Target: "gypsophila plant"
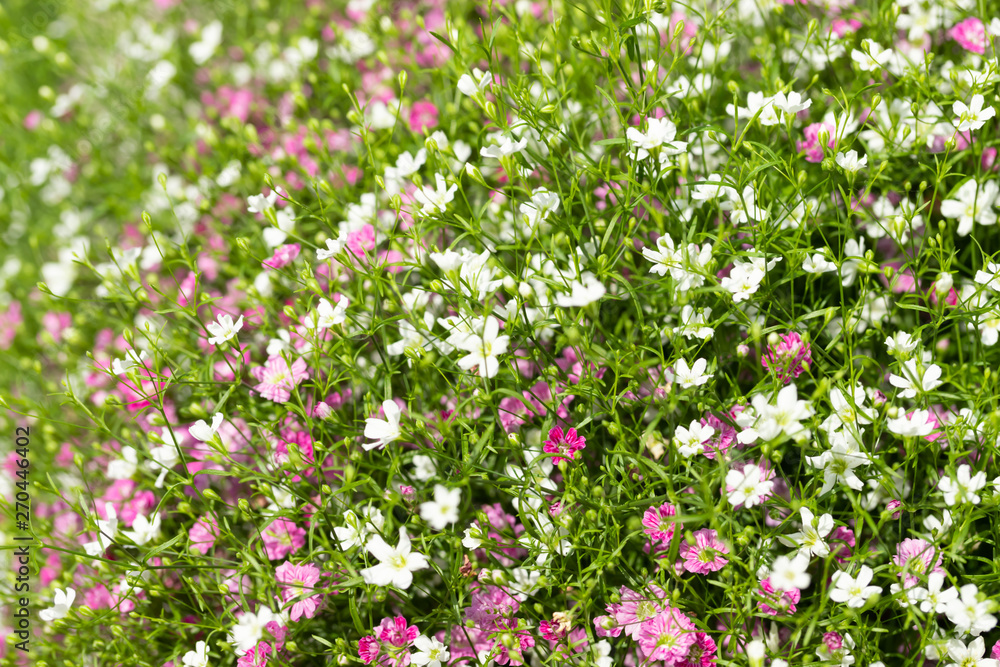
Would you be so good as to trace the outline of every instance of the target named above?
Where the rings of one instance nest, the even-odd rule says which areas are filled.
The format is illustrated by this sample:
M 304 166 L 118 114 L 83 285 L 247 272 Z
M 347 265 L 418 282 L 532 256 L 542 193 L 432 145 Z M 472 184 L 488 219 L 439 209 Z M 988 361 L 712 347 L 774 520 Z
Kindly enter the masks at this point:
M 93 0 L 86 2 L 11 0 L 0 7 L 0 238 L 1 545 L 0 664 L 58 667 L 505 666 L 666 667 L 830 665 L 996 667 L 1000 664 L 1000 316 L 999 3 L 967 0 L 698 0 L 403 0 Z M 18 579 L 18 547 L 31 537 L 30 577 Z

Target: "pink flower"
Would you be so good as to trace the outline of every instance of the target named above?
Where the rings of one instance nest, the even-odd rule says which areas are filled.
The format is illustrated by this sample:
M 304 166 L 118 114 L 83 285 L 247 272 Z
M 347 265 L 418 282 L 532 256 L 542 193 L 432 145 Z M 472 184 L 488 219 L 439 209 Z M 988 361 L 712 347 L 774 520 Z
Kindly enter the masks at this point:
M 272 647 L 266 642 L 262 641 L 238 659 L 237 667 L 266 667 L 269 658 L 272 652 Z
M 777 378 L 785 384 L 798 377 L 812 362 L 811 347 L 809 343 L 804 341 L 798 333 L 790 332 L 781 338 L 780 342 L 776 345 L 769 345 L 767 353 L 761 356 L 762 365 L 776 373 Z
M 360 657 L 364 663 L 369 664 L 373 662 L 379 655 L 381 648 L 377 639 L 373 636 L 365 636 L 358 640 L 358 652 Z
M 411 132 L 420 134 L 425 130 L 435 128 L 438 124 L 438 111 L 436 107 L 433 103 L 425 101 L 420 101 L 413 104 L 409 117 L 409 125 Z
M 299 256 L 301 248 L 299 244 L 287 244 L 276 248 L 272 257 L 262 263 L 263 267 L 269 269 L 280 269 L 290 264 Z
M 644 527 L 644 531 L 652 540 L 658 540 L 666 547 L 668 547 L 675 531 L 675 523 L 669 518 L 676 515 L 676 509 L 671 503 L 664 503 L 659 508 L 651 507 L 646 510 L 643 517 L 642 524 Z
M 824 147 L 820 144 L 819 137 L 820 131 L 823 130 L 828 134 L 827 148 L 833 148 L 835 143 L 836 128 L 832 125 L 828 123 L 815 123 L 808 126 L 803 130 L 805 139 L 806 140 L 797 142 L 796 147 L 798 151 L 805 153 L 805 159 L 810 162 L 817 163 L 822 162 L 824 155 Z
M 374 226 L 367 224 L 361 228 L 348 234 L 346 244 L 351 253 L 360 258 L 364 257 L 366 251 L 372 251 L 376 246 L 376 240 Z
M 957 41 L 964 49 L 981 55 L 985 53 L 987 39 L 985 27 L 983 23 L 980 19 L 974 17 L 970 17 L 957 24 L 948 31 L 948 36 Z
M 904 588 L 910 588 L 918 583 L 918 575 L 923 576 L 928 575 L 933 572 L 944 574 L 945 570 L 941 566 L 944 560 L 939 554 L 935 563 L 935 547 L 926 540 L 907 538 L 897 545 L 897 553 L 892 559 L 893 564 L 900 568 L 899 576 L 903 578 Z
M 376 629 L 378 639 L 383 643 L 398 648 L 402 648 L 410 645 L 419 635 L 419 629 L 414 625 L 408 625 L 407 620 L 402 616 L 398 616 L 394 618 L 383 618 L 380 624 Z
M 208 553 L 214 545 L 219 536 L 219 531 L 218 526 L 214 518 L 206 515 L 201 518 L 193 525 L 189 531 L 189 535 L 190 549 L 204 555 Z
M 704 447 L 703 453 L 706 458 L 714 460 L 716 455 L 725 456 L 731 446 L 736 440 L 737 433 L 735 428 L 712 413 L 707 413 L 699 422 L 704 426 L 708 426 L 713 428 L 713 434 L 709 440 L 703 443 Z M 735 416 L 733 413 L 729 413 L 731 418 Z
M 314 616 L 318 607 L 320 599 L 319 595 L 302 596 L 313 591 L 320 578 L 320 569 L 310 564 L 294 566 L 289 562 L 285 562 L 275 570 L 276 580 L 284 587 L 283 596 L 284 601 L 288 602 L 296 598 L 301 598 L 295 601 L 290 610 L 290 620 L 296 621 L 303 616 L 308 619 Z
M 575 428 L 570 428 L 564 433 L 561 427 L 554 427 L 549 431 L 548 438 L 543 445 L 543 452 L 553 454 L 553 463 L 557 465 L 564 460 L 570 462 L 576 458 L 576 452 L 585 448 L 585 438 L 578 435 Z
M 695 642 L 691 647 L 686 657 L 679 662 L 675 663 L 676 667 L 708 667 L 715 664 L 715 655 L 717 651 L 717 644 L 706 633 L 700 632 L 695 633 Z
M 669 664 L 675 663 L 685 658 L 696 639 L 695 626 L 678 610 L 669 606 L 649 620 L 643 623 L 640 629 L 638 640 L 640 648 L 649 661 L 663 661 Z
M 683 568 L 690 572 L 700 574 L 706 574 L 719 570 L 727 564 L 728 560 L 721 555 L 729 552 L 727 546 L 719 540 L 715 530 L 707 529 L 701 529 L 694 533 L 695 542 L 693 546 L 685 543 L 680 545 L 679 556 L 684 559 Z
M 773 616 L 794 614 L 796 610 L 796 603 L 801 599 L 801 593 L 797 588 L 786 591 L 777 591 L 771 583 L 768 577 L 760 582 L 758 594 L 763 599 L 758 602 L 758 608 L 764 613 Z
M 280 518 L 271 522 L 262 533 L 266 552 L 270 560 L 277 560 L 285 557 L 290 553 L 294 553 L 305 544 L 306 531 L 288 519 Z
M 626 635 L 637 641 L 642 625 L 648 620 L 654 617 L 662 611 L 671 607 L 664 601 L 668 598 L 667 592 L 654 585 L 646 586 L 652 594 L 635 592 L 623 586 L 620 590 L 621 602 L 613 611 L 615 619 Z
M 309 376 L 306 363 L 303 359 L 296 359 L 290 367 L 284 357 L 275 356 L 268 359 L 264 366 L 252 369 L 251 374 L 260 382 L 254 389 L 263 397 L 278 403 L 285 403 L 290 399 L 292 390 Z
M 998 640 L 992 648 L 991 653 L 991 658 L 997 660 L 995 659 L 1000 659 L 1000 640 Z

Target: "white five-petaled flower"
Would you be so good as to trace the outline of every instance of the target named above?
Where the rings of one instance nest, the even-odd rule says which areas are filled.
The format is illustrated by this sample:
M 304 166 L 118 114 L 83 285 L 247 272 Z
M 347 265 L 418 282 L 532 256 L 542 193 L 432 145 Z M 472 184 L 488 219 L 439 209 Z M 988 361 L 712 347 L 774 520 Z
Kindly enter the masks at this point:
M 316 253 L 318 261 L 324 261 L 340 253 L 347 244 L 347 233 L 341 232 L 337 239 L 326 239 L 326 249 L 318 249 Z
M 956 101 L 953 105 L 953 113 L 957 115 L 954 122 L 957 130 L 961 132 L 976 130 L 982 128 L 986 121 L 994 117 L 995 113 L 995 109 L 989 106 L 984 109 L 984 97 L 981 93 L 973 96 L 968 105 L 961 101 Z
M 202 442 L 206 442 L 212 439 L 222 424 L 225 416 L 221 413 L 216 413 L 213 417 L 211 425 L 207 424 L 204 420 L 199 420 L 188 429 L 189 434 L 196 439 Z
M 682 358 L 677 361 L 674 367 L 674 373 L 676 381 L 682 388 L 689 388 L 704 385 L 712 377 L 711 373 L 705 373 L 707 366 L 707 360 L 702 358 L 697 359 L 690 367 L 686 360 Z
M 1000 187 L 994 179 L 981 184 L 974 179 L 969 179 L 956 190 L 952 198 L 948 198 L 941 202 L 941 214 L 946 218 L 958 220 L 957 233 L 961 236 L 966 236 L 972 232 L 975 223 L 985 226 L 991 226 L 997 224 L 998 216 L 993 207 L 1000 194 Z
M 459 515 L 459 508 L 462 494 L 460 488 L 450 489 L 437 483 L 434 487 L 434 500 L 422 503 L 419 507 L 420 516 L 435 530 L 444 530 L 448 524 L 457 522 Z
M 809 557 L 799 552 L 794 557 L 782 556 L 777 557 L 771 567 L 769 578 L 772 585 L 776 590 L 786 591 L 806 589 L 809 585 L 812 577 L 806 572 L 809 565 Z
M 813 513 L 806 507 L 801 507 L 800 512 L 803 527 L 801 531 L 787 536 L 779 537 L 779 541 L 786 546 L 798 547 L 800 552 L 813 556 L 824 557 L 830 553 L 830 548 L 824 538 L 833 530 L 834 524 L 832 515 L 826 514 L 819 517 L 817 521 Z
M 509 343 L 509 335 L 499 335 L 499 321 L 493 317 L 487 317 L 482 334 L 473 332 L 457 343 L 457 347 L 468 353 L 465 357 L 460 358 L 457 365 L 464 370 L 470 370 L 475 367 L 481 377 L 491 378 L 496 376 L 500 366 L 498 356 L 507 352 Z
M 208 339 L 209 344 L 215 345 L 219 345 L 235 337 L 238 332 L 243 328 L 243 318 L 242 314 L 236 322 L 227 314 L 219 314 L 216 322 L 208 323 L 207 328 L 212 337 Z
M 764 479 L 764 473 L 757 464 L 749 463 L 744 466 L 742 470 L 735 468 L 728 470 L 726 477 L 726 487 L 732 487 L 727 496 L 729 503 L 735 507 L 742 504 L 747 509 L 759 504 L 764 498 L 770 494 L 773 488 L 773 480 Z
M 983 637 L 977 637 L 966 646 L 960 639 L 950 639 L 947 645 L 948 655 L 954 662 L 949 663 L 946 667 L 1000 667 L 1000 661 L 992 658 L 985 658 L 985 643 Z
M 869 39 L 862 40 L 862 50 L 854 49 L 851 54 L 852 59 L 862 71 L 876 71 L 883 68 L 890 59 L 892 55 L 892 49 L 883 49 L 881 45 L 873 40 Z
M 985 286 L 996 292 L 1000 292 L 1000 263 L 988 262 L 986 265 L 986 270 L 977 270 L 974 280 L 977 283 Z
M 943 493 L 946 504 L 950 506 L 967 503 L 975 505 L 981 501 L 977 491 L 982 490 L 987 484 L 985 472 L 981 471 L 971 476 L 971 468 L 967 463 L 958 467 L 954 480 L 948 476 L 941 477 L 938 487 Z
M 148 357 L 147 353 L 143 350 L 136 354 L 135 350 L 127 350 L 125 359 L 114 359 L 111 366 L 113 374 L 118 375 L 126 373 L 134 367 L 143 365 L 143 361 Z
M 882 590 L 879 586 L 870 585 L 873 577 L 873 570 L 865 564 L 860 570 L 856 578 L 841 570 L 836 571 L 831 578 L 835 586 L 830 591 L 830 598 L 836 602 L 844 603 L 851 608 L 861 608 L 874 595 L 881 594 Z
M 309 320 L 309 323 L 314 325 L 317 330 L 323 330 L 342 323 L 346 320 L 346 312 L 350 302 L 348 298 L 342 295 L 339 301 L 334 305 L 326 298 L 321 298 L 314 314 Z
M 633 127 L 627 128 L 626 137 L 633 144 L 636 160 L 642 160 L 650 156 L 650 152 L 659 151 L 659 161 L 663 165 L 666 157 L 684 152 L 688 146 L 686 142 L 675 141 L 676 133 L 676 127 L 668 118 L 647 118 L 647 130 L 643 132 Z
M 399 427 L 401 415 L 401 409 L 393 400 L 388 399 L 383 402 L 382 406 L 386 419 L 367 418 L 364 436 L 376 441 L 362 444 L 363 448 L 367 451 L 377 448 L 382 448 L 387 444 L 401 437 L 401 431 Z
M 424 635 L 420 635 L 414 640 L 413 645 L 416 650 L 410 657 L 410 662 L 420 667 L 441 667 L 442 663 L 446 663 L 450 659 L 450 654 L 445 645 L 433 638 L 430 638 Z
M 958 597 L 946 605 L 945 613 L 948 618 L 955 626 L 955 630 L 962 635 L 970 634 L 974 636 L 978 636 L 996 626 L 997 620 L 990 612 L 994 607 L 994 603 L 988 599 L 980 601 L 978 595 L 978 587 L 974 584 L 966 584 L 960 588 Z
M 885 342 L 889 353 L 895 356 L 906 355 L 910 354 L 917 346 L 919 339 L 915 339 L 908 332 L 900 331 L 891 336 L 886 338 Z
M 182 659 L 182 664 L 186 667 L 208 667 L 208 649 L 205 641 L 198 641 L 194 650 L 186 652 Z
M 363 545 L 370 535 L 377 533 L 383 527 L 385 519 L 383 514 L 371 506 L 367 506 L 361 510 L 360 517 L 351 510 L 347 510 L 344 514 L 345 525 L 335 527 L 334 532 L 342 550 L 346 550 Z
M 391 585 L 402 590 L 407 589 L 412 583 L 414 571 L 428 568 L 426 556 L 411 550 L 411 543 L 404 527 L 399 528 L 399 541 L 396 547 L 390 547 L 378 534 L 370 540 L 366 546 L 369 553 L 380 561 L 378 565 L 360 570 L 360 573 L 366 583 L 378 586 L 387 586 Z
M 679 452 L 683 457 L 688 458 L 704 451 L 704 443 L 711 439 L 715 432 L 714 428 L 708 425 L 704 425 L 699 421 L 696 420 L 691 422 L 689 427 L 678 426 L 675 431 L 673 439 L 677 447 Z
M 143 546 L 159 537 L 160 531 L 161 518 L 159 513 L 153 515 L 152 520 L 147 519 L 144 515 L 139 515 L 134 519 L 131 530 L 122 531 L 124 535 L 130 538 L 136 545 Z
M 413 196 L 416 201 L 421 204 L 420 214 L 425 215 L 429 215 L 446 211 L 448 204 L 454 199 L 454 195 L 457 190 L 457 184 L 452 184 L 449 188 L 443 174 L 435 174 L 436 189 L 426 185 L 415 192 Z
M 76 596 L 75 590 L 71 588 L 67 588 L 64 590 L 56 588 L 54 592 L 53 606 L 39 612 L 39 618 L 44 621 L 50 621 L 63 618 L 68 615 L 71 606 Z
M 940 380 L 942 369 L 936 364 L 932 364 L 924 370 L 922 374 L 918 371 L 916 359 L 910 359 L 902 364 L 902 375 L 891 374 L 889 378 L 890 384 L 895 387 L 903 390 L 899 395 L 904 398 L 914 398 L 918 393 L 926 393 L 934 390 L 942 384 Z
M 851 150 L 846 153 L 838 152 L 836 156 L 836 163 L 845 171 L 851 173 L 856 173 L 861 169 L 867 167 L 867 156 L 861 157 L 860 160 L 856 150 Z
M 227 641 L 233 645 L 236 655 L 241 656 L 256 646 L 262 637 L 267 624 L 273 621 L 278 622 L 280 626 L 285 624 L 282 614 L 275 614 L 268 606 L 262 606 L 255 612 L 245 612 L 239 615 L 237 623 L 228 634 Z
M 903 437 L 925 436 L 930 434 L 934 429 L 936 425 L 932 419 L 928 410 L 916 410 L 908 416 L 904 413 L 894 419 L 888 419 L 886 424 L 889 431 Z
M 868 456 L 860 451 L 856 444 L 865 429 L 858 429 L 857 436 L 846 437 L 843 431 L 830 434 L 831 448 L 816 457 L 806 457 L 807 462 L 814 467 L 823 470 L 824 476 L 824 484 L 820 491 L 820 495 L 827 493 L 839 482 L 855 490 L 863 489 L 863 483 L 854 472 L 854 468 L 871 464 Z

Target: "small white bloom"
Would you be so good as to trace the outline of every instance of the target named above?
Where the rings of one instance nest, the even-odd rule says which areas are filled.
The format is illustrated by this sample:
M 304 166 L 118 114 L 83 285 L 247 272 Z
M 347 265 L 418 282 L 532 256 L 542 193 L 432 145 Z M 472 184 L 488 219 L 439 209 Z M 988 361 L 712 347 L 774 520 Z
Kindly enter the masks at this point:
M 873 577 L 873 570 L 865 564 L 860 570 L 856 578 L 851 576 L 845 571 L 835 571 L 832 578 L 835 587 L 830 590 L 830 597 L 833 601 L 847 604 L 851 608 L 862 608 L 871 596 L 881 594 L 882 590 L 879 586 L 869 585 Z
M 160 530 L 161 518 L 159 513 L 153 515 L 152 520 L 147 519 L 144 515 L 138 515 L 134 520 L 132 526 L 132 530 L 123 531 L 123 534 L 128 537 L 139 546 L 143 546 L 156 539 L 160 536 Z
M 39 611 L 39 618 L 46 622 L 66 617 L 73 602 L 76 596 L 75 590 L 71 588 L 67 588 L 64 590 L 56 588 L 54 592 L 53 606 L 49 608 Z
M 836 156 L 836 163 L 847 172 L 856 173 L 861 169 L 867 167 L 867 155 L 859 159 L 858 154 L 856 150 L 851 150 L 846 153 L 838 152 Z
M 985 100 L 983 94 L 977 94 L 973 96 L 968 105 L 961 101 L 956 101 L 953 105 L 953 112 L 956 116 L 955 123 L 956 129 L 960 132 L 976 130 L 982 128 L 986 121 L 994 117 L 995 113 L 995 109 L 990 106 L 983 108 Z
M 213 417 L 212 424 L 208 425 L 204 420 L 199 420 L 193 425 L 189 427 L 188 431 L 191 436 L 202 442 L 206 442 L 212 439 L 222 424 L 225 416 L 221 413 L 216 413 Z
M 373 537 L 366 546 L 369 553 L 380 561 L 378 565 L 360 570 L 364 582 L 378 586 L 387 586 L 391 585 L 404 591 L 411 585 L 414 571 L 428 568 L 426 556 L 411 550 L 411 543 L 404 527 L 400 527 L 399 534 L 399 541 L 396 547 L 391 547 L 379 536 Z
M 209 344 L 218 345 L 236 337 L 236 334 L 243 328 L 243 318 L 242 314 L 236 322 L 227 314 L 218 314 L 217 322 L 209 323 L 207 326 L 208 332 L 213 335 L 208 340 Z
M 430 638 L 424 635 L 420 635 L 414 640 L 413 645 L 416 650 L 410 657 L 410 662 L 420 667 L 441 667 L 442 663 L 449 660 L 450 654 L 445 645 L 433 638 Z
M 971 476 L 971 467 L 967 464 L 962 464 L 957 470 L 955 478 L 944 476 L 939 480 L 939 487 L 943 494 L 946 504 L 950 506 L 966 503 L 977 505 L 980 501 L 979 491 L 986 487 L 986 472 L 980 471 Z
M 182 664 L 186 667 L 208 667 L 208 651 L 206 642 L 199 640 L 196 644 L 195 650 L 186 652 L 182 659 Z
M 434 487 L 434 500 L 422 503 L 419 507 L 420 516 L 435 530 L 444 530 L 448 524 L 454 523 L 458 520 L 462 494 L 460 488 L 450 489 L 437 483 Z
M 699 358 L 690 367 L 685 359 L 679 359 L 674 366 L 674 374 L 677 382 L 683 388 L 689 388 L 703 385 L 711 379 L 712 374 L 706 374 L 707 364 L 707 359 Z
M 382 448 L 387 444 L 401 437 L 401 431 L 399 427 L 401 415 L 401 409 L 392 399 L 386 399 L 382 405 L 386 419 L 367 418 L 364 434 L 365 438 L 373 438 L 376 442 L 363 443 L 363 448 L 367 451 L 377 448 Z
M 769 577 L 773 587 L 777 590 L 788 591 L 795 589 L 800 590 L 807 588 L 810 584 L 811 578 L 807 571 L 809 564 L 809 558 L 800 552 L 792 558 L 785 556 L 778 556 L 772 565 Z

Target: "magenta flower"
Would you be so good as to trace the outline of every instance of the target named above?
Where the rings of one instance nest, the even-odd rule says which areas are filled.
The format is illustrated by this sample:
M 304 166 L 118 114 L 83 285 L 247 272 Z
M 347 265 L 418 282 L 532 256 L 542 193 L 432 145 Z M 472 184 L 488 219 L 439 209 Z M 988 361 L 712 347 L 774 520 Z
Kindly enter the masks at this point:
M 294 566 L 289 562 L 285 562 L 275 570 L 276 580 L 284 587 L 283 598 L 286 603 L 295 599 L 290 610 L 290 620 L 296 621 L 303 616 L 308 619 L 315 615 L 320 601 L 320 594 L 307 595 L 315 590 L 320 576 L 320 569 L 310 564 Z
M 675 667 L 709 667 L 715 664 L 715 655 L 717 651 L 717 645 L 706 633 L 700 632 L 695 633 L 695 642 L 691 647 L 686 657 L 679 662 L 675 663 Z
M 262 535 L 267 555 L 270 560 L 277 560 L 287 557 L 289 553 L 294 553 L 305 544 L 306 531 L 288 519 L 280 518 L 273 521 L 262 531 Z
M 290 399 L 292 390 L 305 379 L 309 376 L 306 363 L 303 359 L 297 359 L 290 366 L 284 358 L 279 356 L 273 356 L 268 359 L 264 366 L 252 369 L 251 373 L 259 383 L 254 389 L 263 397 L 278 403 L 285 403 Z
M 970 17 L 953 26 L 946 34 L 959 43 L 961 47 L 968 51 L 982 55 L 985 51 L 987 42 L 987 38 L 985 26 L 981 20 L 974 17 Z
M 768 577 L 761 581 L 758 596 L 762 598 L 758 603 L 758 608 L 764 613 L 773 616 L 794 614 L 796 610 L 796 603 L 801 599 L 801 592 L 797 589 L 782 591 L 775 590 Z
M 554 427 L 549 431 L 548 438 L 543 444 L 543 452 L 553 454 L 553 463 L 557 465 L 564 460 L 570 462 L 576 458 L 576 452 L 585 448 L 585 438 L 578 435 L 575 428 L 570 428 L 564 433 L 561 427 Z
M 676 516 L 676 509 L 671 503 L 664 503 L 658 509 L 654 506 L 647 509 L 644 514 L 642 524 L 644 527 L 644 531 L 652 540 L 658 540 L 667 548 L 675 532 L 676 527 L 675 522 L 670 518 Z
M 638 640 L 640 649 L 649 661 L 663 661 L 668 664 L 673 664 L 685 658 L 697 639 L 694 625 L 678 610 L 669 606 L 649 620 L 643 623 L 640 629 Z
M 796 147 L 798 151 L 805 153 L 805 159 L 809 162 L 817 163 L 822 162 L 824 155 L 824 149 L 819 140 L 820 131 L 824 131 L 828 134 L 827 148 L 833 148 L 835 143 L 836 128 L 831 123 L 814 123 L 803 129 L 805 141 L 798 141 Z
M 237 667 L 266 667 L 268 660 L 272 653 L 272 648 L 268 642 L 261 641 L 238 659 Z
M 609 613 L 613 612 L 617 623 L 626 635 L 637 641 L 643 624 L 664 610 L 670 608 L 666 601 L 669 597 L 666 591 L 654 585 L 650 585 L 646 587 L 651 593 L 640 593 L 623 586 L 620 590 L 621 600 L 620 604 L 614 609 L 609 609 Z
M 683 561 L 683 568 L 691 573 L 706 574 L 719 570 L 726 565 L 728 561 L 723 555 L 728 553 L 728 549 L 725 544 L 718 540 L 717 531 L 708 529 L 702 529 L 694 532 L 695 544 L 689 545 L 685 543 L 680 546 L 679 554 Z
M 780 381 L 787 385 L 792 379 L 798 378 L 801 374 L 812 362 L 811 348 L 810 344 L 802 339 L 800 335 L 794 332 L 790 332 L 781 338 L 780 342 L 776 345 L 769 345 L 767 353 L 760 358 L 763 366 L 774 371 Z
M 371 664 L 378 656 L 381 650 L 378 640 L 373 636 L 366 636 L 359 639 L 358 644 L 358 655 L 365 664 Z
M 376 629 L 378 638 L 383 644 L 387 644 L 393 647 L 400 648 L 409 646 L 419 635 L 419 629 L 414 625 L 409 625 L 404 616 L 398 616 L 394 618 L 383 618 L 380 624 Z

